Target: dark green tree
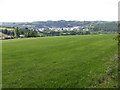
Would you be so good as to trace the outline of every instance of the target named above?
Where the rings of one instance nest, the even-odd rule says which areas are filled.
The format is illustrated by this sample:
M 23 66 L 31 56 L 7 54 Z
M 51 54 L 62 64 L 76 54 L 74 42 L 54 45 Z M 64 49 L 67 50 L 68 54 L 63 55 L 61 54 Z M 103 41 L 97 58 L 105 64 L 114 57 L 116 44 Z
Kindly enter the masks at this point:
M 20 37 L 19 28 L 17 26 L 14 31 L 15 34 L 14 34 L 16 38 L 19 38 Z

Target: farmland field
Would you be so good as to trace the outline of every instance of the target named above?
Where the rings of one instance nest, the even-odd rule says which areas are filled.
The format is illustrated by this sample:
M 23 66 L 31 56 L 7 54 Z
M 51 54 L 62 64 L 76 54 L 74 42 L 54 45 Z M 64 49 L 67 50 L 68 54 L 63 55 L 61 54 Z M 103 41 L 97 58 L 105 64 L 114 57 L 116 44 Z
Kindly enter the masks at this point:
M 4 29 L 11 30 L 15 30 L 12 28 L 2 28 L 0 27 L 1 30 L 6 30 Z
M 116 35 L 80 35 L 76 36 L 59 36 L 51 37 L 33 38 L 19 39 L 3 40 L 2 45 L 3 53 L 2 51 L 3 59 L 2 64 L 3 72 L 2 70 L 3 78 L 3 82 L 2 84 L 3 88 L 100 88 L 98 87 L 107 88 L 112 88 L 117 87 L 117 43 L 118 42 L 113 39 Z

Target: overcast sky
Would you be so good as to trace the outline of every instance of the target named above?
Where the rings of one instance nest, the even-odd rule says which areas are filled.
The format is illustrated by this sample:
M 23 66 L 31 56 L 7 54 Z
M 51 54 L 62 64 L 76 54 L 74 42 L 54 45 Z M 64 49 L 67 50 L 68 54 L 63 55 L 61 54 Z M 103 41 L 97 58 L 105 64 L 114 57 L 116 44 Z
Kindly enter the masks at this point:
M 82 20 L 89 21 L 99 20 L 112 21 L 117 21 L 118 19 L 118 1 L 120 0 L 0 0 L 0 22 L 25 22 L 38 21 L 55 20 L 73 20 L 84 21 Z

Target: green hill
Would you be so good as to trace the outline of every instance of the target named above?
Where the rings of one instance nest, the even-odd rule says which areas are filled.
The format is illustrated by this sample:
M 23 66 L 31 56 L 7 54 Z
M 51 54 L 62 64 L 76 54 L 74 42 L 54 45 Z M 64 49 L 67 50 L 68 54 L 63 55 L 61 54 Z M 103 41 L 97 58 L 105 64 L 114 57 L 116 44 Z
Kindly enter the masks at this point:
M 117 65 L 116 61 L 117 55 L 117 43 L 118 42 L 113 39 L 116 35 L 83 35 L 79 36 L 64 36 L 54 37 L 32 38 L 19 39 L 7 40 L 3 40 L 3 65 L 2 63 L 3 71 L 3 88 L 94 88 L 98 87 L 105 88 L 113 88 L 117 86 Z

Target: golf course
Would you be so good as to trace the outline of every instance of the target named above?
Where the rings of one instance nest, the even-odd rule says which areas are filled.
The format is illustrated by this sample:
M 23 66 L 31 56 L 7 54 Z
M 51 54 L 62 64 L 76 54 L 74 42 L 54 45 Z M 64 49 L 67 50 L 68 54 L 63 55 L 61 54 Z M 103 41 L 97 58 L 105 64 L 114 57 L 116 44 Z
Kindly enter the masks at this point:
M 2 40 L 2 87 L 5 88 L 113 88 L 117 87 L 117 55 L 117 40 L 113 39 L 118 35 L 114 34 L 104 34 L 102 35 L 90 35 L 58 36 L 44 37 L 30 38 L 10 39 Z

